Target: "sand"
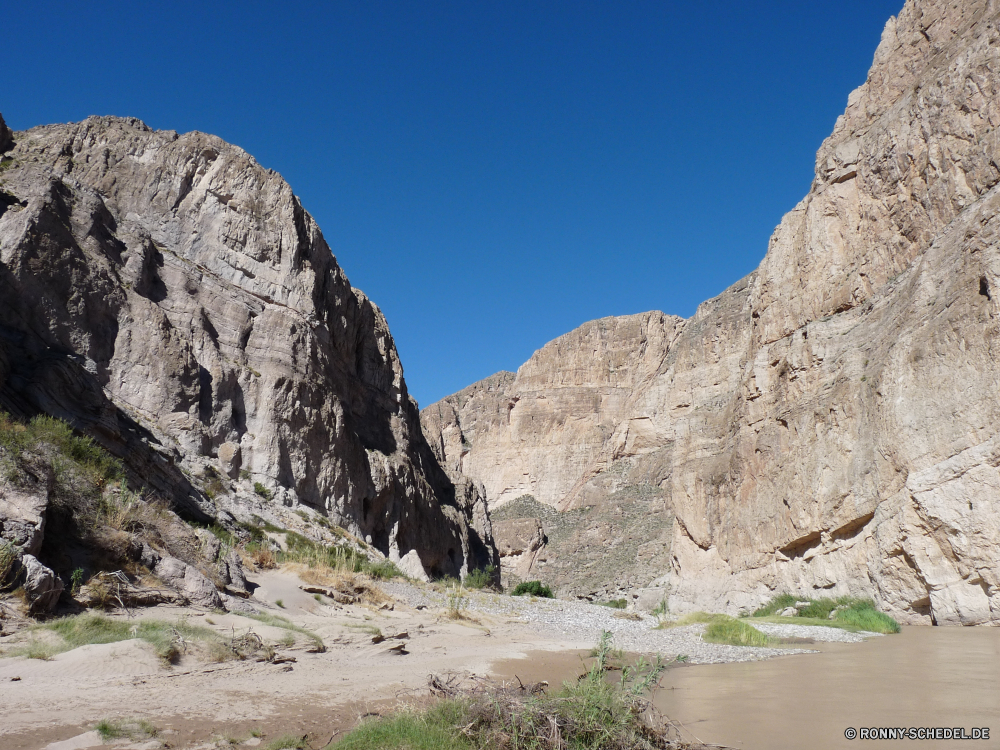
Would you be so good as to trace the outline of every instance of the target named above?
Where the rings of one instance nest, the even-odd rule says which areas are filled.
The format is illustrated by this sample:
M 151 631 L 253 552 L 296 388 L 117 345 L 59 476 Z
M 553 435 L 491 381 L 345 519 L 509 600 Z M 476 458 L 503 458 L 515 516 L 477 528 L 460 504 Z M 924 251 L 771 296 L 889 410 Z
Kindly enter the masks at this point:
M 455 670 L 558 683 L 575 675 L 582 654 L 594 644 L 593 632 L 545 627 L 523 617 L 527 607 L 554 607 L 551 602 L 514 601 L 520 617 L 506 613 L 508 597 L 473 595 L 467 621 L 448 619 L 443 590 L 391 585 L 392 603 L 342 605 L 303 591 L 294 569 L 259 572 L 251 603 L 262 612 L 282 616 L 319 635 L 327 645 L 325 653 L 312 652 L 309 639 L 297 634 L 294 647 L 277 646 L 278 660 L 292 658 L 295 662 L 239 661 L 212 663 L 194 646 L 173 665 L 166 665 L 145 642 L 134 640 L 78 648 L 44 660 L 15 657 L 0 658 L 0 746 L 6 750 L 71 750 L 101 745 L 94 726 L 102 719 L 145 719 L 160 730 L 155 739 L 116 741 L 120 748 L 210 748 L 222 746 L 256 746 L 284 733 L 307 734 L 310 747 L 319 748 L 352 728 L 362 716 L 426 699 L 428 675 Z M 134 619 L 149 618 L 208 626 L 227 637 L 252 631 L 269 643 L 278 643 L 288 632 L 235 613 L 213 613 L 195 608 L 162 605 L 132 613 Z M 8 650 L 31 635 L 25 632 L 0 638 L 0 650 Z M 587 614 L 574 603 L 565 607 L 567 620 L 577 623 Z M 604 608 L 592 607 L 597 628 L 609 614 Z M 379 644 L 371 641 L 374 627 L 387 639 Z M 405 654 L 390 650 L 403 642 Z

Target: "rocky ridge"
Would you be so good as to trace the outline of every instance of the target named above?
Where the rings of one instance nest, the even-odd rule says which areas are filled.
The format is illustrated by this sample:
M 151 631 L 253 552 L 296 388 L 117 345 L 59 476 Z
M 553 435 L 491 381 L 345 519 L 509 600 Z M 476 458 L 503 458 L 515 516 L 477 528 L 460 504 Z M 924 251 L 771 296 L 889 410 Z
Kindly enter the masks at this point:
M 562 511 L 593 508 L 594 519 L 578 532 L 597 547 L 618 544 L 621 534 L 602 533 L 599 521 L 623 491 L 655 497 L 670 533 L 637 531 L 637 550 L 655 548 L 668 562 L 649 562 L 637 551 L 625 571 L 610 572 L 602 590 L 627 591 L 651 603 L 667 597 L 672 610 L 752 608 L 779 591 L 810 595 L 871 594 L 888 613 L 905 623 L 974 624 L 1000 622 L 1000 470 L 998 327 L 1000 170 L 1000 6 L 991 0 L 908 0 L 897 18 L 888 21 L 866 82 L 849 96 L 847 109 L 818 153 L 812 190 L 777 227 L 759 269 L 682 320 L 656 313 L 595 321 L 545 346 L 514 374 L 501 373 L 423 410 L 422 421 L 430 444 L 448 471 L 480 483 L 494 508 L 525 494 Z M 591 596 L 600 591 L 582 579 L 572 557 L 556 580 L 565 592 Z
M 324 515 L 416 576 L 460 574 L 496 561 L 489 519 L 472 483 L 450 481 L 425 443 L 388 326 L 377 306 L 349 283 L 318 228 L 285 181 L 238 148 L 208 134 L 154 131 L 135 118 L 92 117 L 81 123 L 38 127 L 13 134 L 0 122 L 0 407 L 20 418 L 43 413 L 63 419 L 123 461 L 133 484 L 147 487 L 189 519 L 229 523 L 283 508 Z M 3 488 L 0 509 L 33 505 L 12 500 L 13 487 Z

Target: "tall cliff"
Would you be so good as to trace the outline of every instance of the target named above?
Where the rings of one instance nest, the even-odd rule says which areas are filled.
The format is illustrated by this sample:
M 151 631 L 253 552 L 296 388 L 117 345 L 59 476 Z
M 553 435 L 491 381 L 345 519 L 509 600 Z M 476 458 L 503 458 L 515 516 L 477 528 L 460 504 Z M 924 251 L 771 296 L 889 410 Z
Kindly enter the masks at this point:
M 495 376 L 425 409 L 421 416 L 429 442 L 450 472 L 478 480 L 495 508 L 523 493 L 567 513 L 592 509 L 563 547 L 532 557 L 534 575 L 567 555 L 578 556 L 584 541 L 616 549 L 632 521 L 608 535 L 610 518 L 626 516 L 639 488 L 646 515 L 660 516 L 670 529 L 637 530 L 624 572 L 607 571 L 606 589 L 647 591 L 668 596 L 671 609 L 752 607 L 776 592 L 869 594 L 901 621 L 974 624 L 1000 621 L 1000 350 L 1000 243 L 1000 4 L 992 0 L 908 0 L 898 17 L 888 22 L 866 83 L 850 95 L 847 109 L 819 151 L 812 190 L 777 227 L 760 268 L 683 321 L 656 313 L 595 321 L 543 347 L 516 373 Z M 599 590 L 585 569 L 601 556 L 595 552 L 581 564 L 564 564 L 555 575 L 565 589 L 588 595 Z
M 0 119 L 0 405 L 21 417 L 41 412 L 63 418 L 124 460 L 133 477 L 154 488 L 190 516 L 203 519 L 261 504 L 268 495 L 284 506 L 308 505 L 370 543 L 414 575 L 457 573 L 495 560 L 488 518 L 471 485 L 451 483 L 422 439 L 416 405 L 408 395 L 396 349 L 381 311 L 361 292 L 351 287 L 316 225 L 286 182 L 240 149 L 206 134 L 152 130 L 136 119 L 94 118 L 78 124 L 39 127 L 12 135 Z M 206 492 L 206 480 L 222 476 L 224 481 Z

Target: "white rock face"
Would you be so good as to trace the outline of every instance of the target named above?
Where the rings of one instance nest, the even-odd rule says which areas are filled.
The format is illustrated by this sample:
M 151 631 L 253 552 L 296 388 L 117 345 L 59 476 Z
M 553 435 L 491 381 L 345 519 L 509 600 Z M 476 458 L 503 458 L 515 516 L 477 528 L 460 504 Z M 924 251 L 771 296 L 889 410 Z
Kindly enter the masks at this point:
M 595 321 L 545 346 L 514 375 L 501 373 L 423 410 L 424 432 L 446 467 L 483 483 L 490 505 L 527 493 L 563 510 L 601 504 L 624 487 L 653 486 L 674 519 L 669 569 L 634 566 L 649 586 L 666 584 L 672 612 L 706 608 L 738 611 L 782 592 L 804 595 L 869 595 L 904 623 L 974 624 L 1000 621 L 1000 368 L 996 341 L 1000 326 L 1000 148 L 1000 5 L 991 1 L 911 0 L 887 25 L 866 83 L 856 91 L 818 155 L 811 193 L 780 223 L 759 269 L 682 321 L 657 313 Z
M 427 572 L 454 574 L 495 561 L 488 519 L 479 497 L 455 490 L 425 444 L 387 323 L 378 308 L 361 292 L 351 287 L 317 226 L 281 177 L 236 147 L 206 134 L 153 131 L 135 119 L 91 118 L 82 123 L 40 127 L 14 135 L 12 146 L 0 119 L 0 150 L 5 151 L 0 193 L 0 406 L 21 415 L 42 411 L 67 420 L 125 460 L 134 477 L 166 496 L 189 515 L 205 518 L 258 494 L 290 506 L 309 505 L 387 554 L 414 554 Z

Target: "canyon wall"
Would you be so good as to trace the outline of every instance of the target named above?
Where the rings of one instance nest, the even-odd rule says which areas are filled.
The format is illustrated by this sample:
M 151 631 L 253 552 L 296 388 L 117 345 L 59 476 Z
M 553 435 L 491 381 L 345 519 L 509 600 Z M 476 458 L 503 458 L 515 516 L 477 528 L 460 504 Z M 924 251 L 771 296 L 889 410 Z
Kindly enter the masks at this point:
M 594 321 L 540 349 L 516 374 L 501 373 L 423 410 L 422 419 L 428 441 L 449 473 L 480 483 L 500 523 L 522 524 L 528 509 L 505 518 L 504 506 L 524 494 L 564 513 L 589 512 L 559 549 L 526 551 L 504 542 L 525 575 L 544 577 L 547 567 L 563 591 L 592 597 L 627 591 L 650 602 L 666 598 L 672 610 L 752 608 L 776 593 L 872 595 L 887 612 L 907 623 L 974 624 L 1000 621 L 1000 371 L 997 335 L 1000 330 L 1000 236 L 1000 5 L 991 1 L 908 0 L 897 18 L 889 19 L 869 74 L 818 153 L 812 190 L 777 227 L 759 269 L 701 307 L 689 321 L 655 313 Z M 603 585 L 586 570 L 626 540 L 630 545 L 624 569 L 605 571 Z M 636 503 L 665 524 L 607 523 L 628 516 Z M 587 539 L 598 551 L 581 557 Z
M 14 134 L 0 124 L 0 406 L 20 417 L 44 412 L 66 420 L 124 460 L 134 479 L 159 493 L 192 519 L 205 520 L 271 503 L 312 508 L 370 544 L 415 576 L 456 574 L 496 561 L 486 509 L 471 483 L 450 481 L 423 440 L 416 403 L 409 397 L 395 346 L 382 313 L 361 291 L 352 288 L 317 226 L 284 180 L 238 148 L 207 134 L 152 130 L 136 119 L 95 117 L 78 124 L 45 126 Z

